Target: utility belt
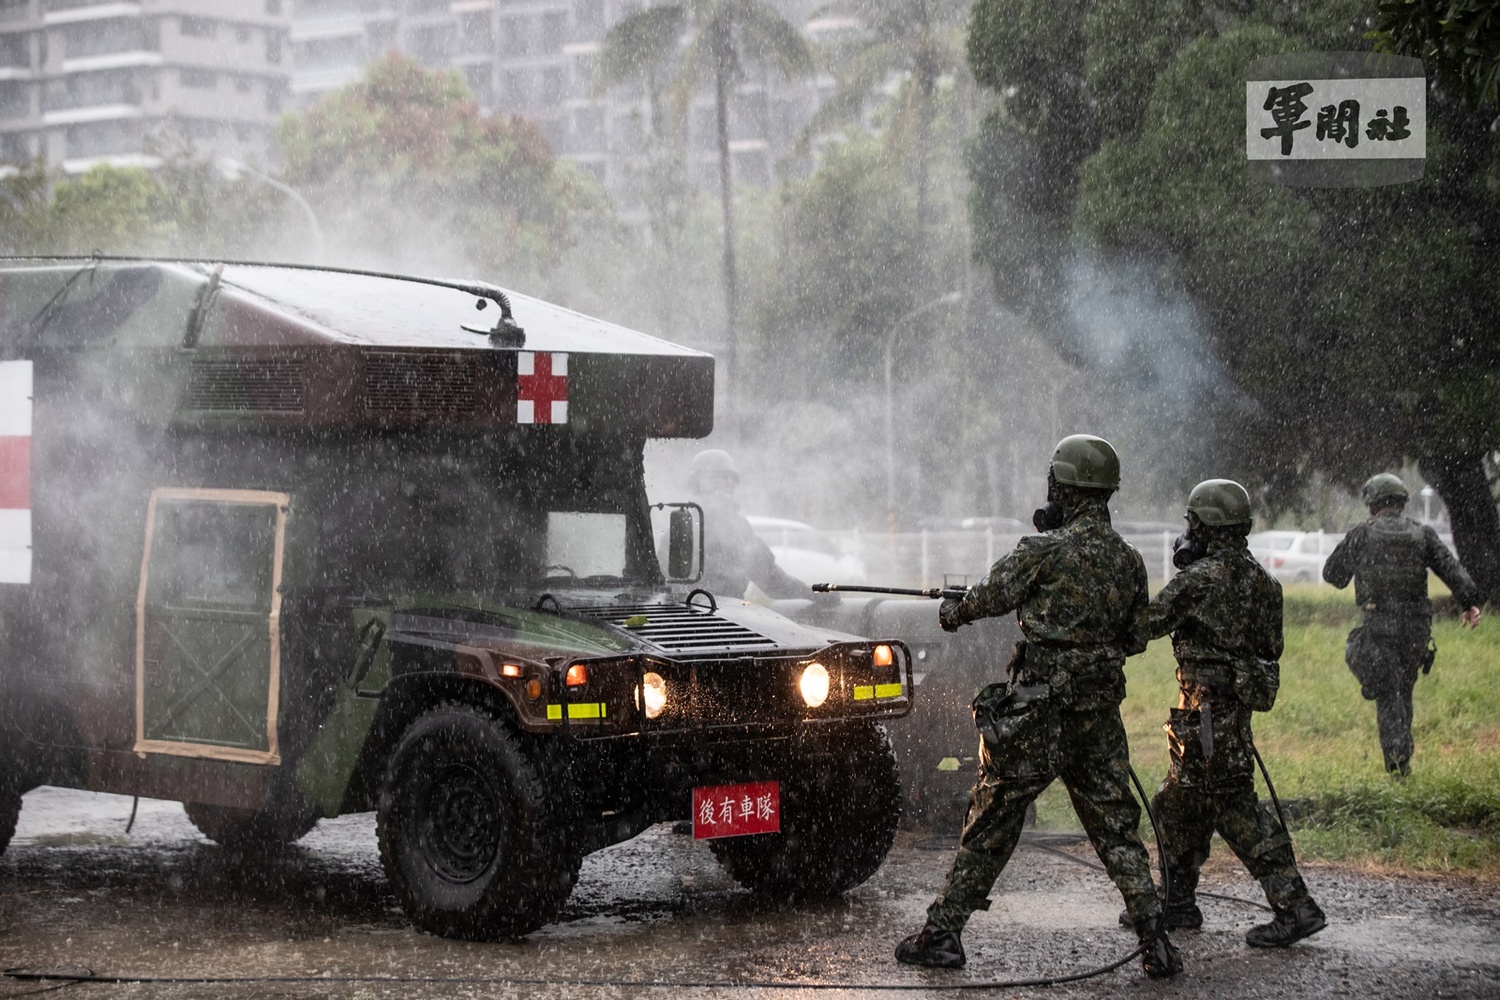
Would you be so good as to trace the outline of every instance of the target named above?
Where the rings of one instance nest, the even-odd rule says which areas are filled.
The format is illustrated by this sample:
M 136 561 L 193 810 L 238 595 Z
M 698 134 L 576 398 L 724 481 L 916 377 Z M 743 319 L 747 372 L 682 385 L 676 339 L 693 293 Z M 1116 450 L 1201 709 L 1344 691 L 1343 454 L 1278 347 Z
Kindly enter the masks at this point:
M 1234 661 L 1179 659 L 1177 674 L 1180 688 L 1183 692 L 1200 691 L 1202 699 L 1224 705 L 1241 705 L 1252 711 L 1269 711 L 1273 707 L 1279 687 L 1279 664 L 1275 661 L 1247 657 Z
M 1431 617 L 1431 603 L 1426 597 L 1417 599 L 1397 599 L 1371 600 L 1362 605 L 1362 609 L 1366 615 Z
M 1007 684 L 1019 687 L 1046 687 L 1058 708 L 1084 710 L 1117 705 L 1123 700 L 1125 692 L 1123 669 L 1124 657 L 1116 646 L 1106 644 L 1066 647 L 1036 644 L 1024 640 L 1017 643 L 1006 669 Z

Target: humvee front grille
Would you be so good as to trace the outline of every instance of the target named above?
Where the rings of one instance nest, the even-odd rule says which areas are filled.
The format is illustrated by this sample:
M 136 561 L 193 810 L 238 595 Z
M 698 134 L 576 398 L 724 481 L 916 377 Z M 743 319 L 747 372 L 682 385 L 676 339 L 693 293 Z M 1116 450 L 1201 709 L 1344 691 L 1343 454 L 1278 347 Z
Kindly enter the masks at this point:
M 775 641 L 747 627 L 723 618 L 704 609 L 685 605 L 641 605 L 570 609 L 581 614 L 616 625 L 672 654 L 713 653 L 724 651 L 775 649 L 778 645 Z M 633 618 L 644 618 L 644 623 L 627 626 L 627 621 Z
M 461 415 L 474 413 L 476 403 L 474 374 L 467 358 L 444 355 L 402 352 L 369 352 L 363 356 L 363 387 L 364 407 L 367 412 L 400 413 L 415 411 Z
M 189 375 L 187 405 L 189 409 L 211 411 L 301 413 L 304 405 L 304 364 L 300 358 L 201 358 L 193 358 Z

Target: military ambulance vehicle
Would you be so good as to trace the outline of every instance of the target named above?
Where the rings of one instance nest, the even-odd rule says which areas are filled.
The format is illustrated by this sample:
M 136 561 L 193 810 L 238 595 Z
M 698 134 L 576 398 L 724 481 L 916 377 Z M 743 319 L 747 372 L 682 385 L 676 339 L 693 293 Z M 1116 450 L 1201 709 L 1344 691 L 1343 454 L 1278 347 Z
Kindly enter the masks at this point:
M 663 821 L 688 821 L 735 879 L 756 892 L 805 899 L 840 893 L 868 879 L 889 851 L 899 814 L 899 773 L 882 722 L 909 712 L 913 659 L 903 643 L 868 640 L 691 588 L 701 570 L 702 512 L 671 504 L 654 516 L 671 527 L 667 574 L 657 560 L 642 467 L 648 438 L 705 436 L 712 426 L 712 357 L 488 285 L 284 266 L 90 258 L 0 261 L 0 850 L 13 834 L 22 793 L 41 783 L 181 801 L 204 835 L 237 852 L 294 842 L 323 817 L 375 809 L 382 865 L 412 921 L 433 933 L 478 940 L 523 935 L 558 916 L 585 855 Z

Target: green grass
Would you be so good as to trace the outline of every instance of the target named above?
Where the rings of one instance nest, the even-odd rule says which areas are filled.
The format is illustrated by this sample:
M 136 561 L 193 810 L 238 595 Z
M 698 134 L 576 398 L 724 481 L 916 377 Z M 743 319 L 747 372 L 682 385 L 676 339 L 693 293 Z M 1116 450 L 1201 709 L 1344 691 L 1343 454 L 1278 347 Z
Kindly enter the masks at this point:
M 1293 801 L 1293 829 L 1298 858 L 1319 858 L 1392 869 L 1500 878 L 1500 650 L 1492 633 L 1500 624 L 1489 618 L 1476 630 L 1461 629 L 1453 619 L 1438 620 L 1433 629 L 1439 652 L 1433 671 L 1418 681 L 1415 696 L 1413 775 L 1401 783 L 1384 774 L 1373 703 L 1364 701 L 1343 659 L 1344 637 L 1359 618 L 1350 594 L 1317 584 L 1287 587 L 1281 690 L 1274 711 L 1255 715 L 1257 744 L 1284 803 Z M 1127 664 L 1128 695 L 1122 709 L 1136 771 L 1150 793 L 1167 772 L 1166 742 L 1161 726 L 1176 698 L 1175 668 L 1168 640 L 1162 639 Z M 1076 828 L 1078 823 L 1061 785 L 1053 785 L 1039 801 L 1039 820 L 1046 828 Z

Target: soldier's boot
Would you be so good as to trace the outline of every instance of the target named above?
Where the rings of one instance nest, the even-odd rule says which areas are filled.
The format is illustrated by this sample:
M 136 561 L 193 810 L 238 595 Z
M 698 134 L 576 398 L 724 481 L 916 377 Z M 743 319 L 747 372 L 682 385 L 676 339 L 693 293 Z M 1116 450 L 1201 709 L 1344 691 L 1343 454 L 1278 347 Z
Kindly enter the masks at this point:
M 1193 872 L 1188 877 L 1176 876 L 1166 883 L 1164 914 L 1168 929 L 1199 930 L 1203 924 L 1203 915 L 1196 901 L 1197 873 Z M 1119 922 L 1122 927 L 1133 928 L 1134 924 L 1127 908 L 1119 913 Z
M 1142 967 L 1146 976 L 1155 979 L 1168 978 L 1182 972 L 1182 962 L 1179 952 L 1168 936 L 1165 915 L 1162 914 L 1137 924 L 1135 928 L 1142 950 Z
M 963 968 L 966 960 L 959 933 L 937 927 L 928 922 L 916 933 L 902 940 L 895 949 L 895 957 L 901 964 L 946 968 Z
M 1246 941 L 1249 946 L 1263 948 L 1286 947 L 1323 929 L 1326 925 L 1325 915 L 1314 901 L 1309 900 L 1287 910 L 1278 909 L 1273 920 L 1265 924 L 1255 926 L 1246 933 Z

